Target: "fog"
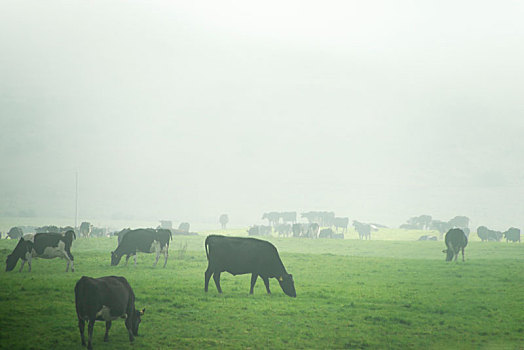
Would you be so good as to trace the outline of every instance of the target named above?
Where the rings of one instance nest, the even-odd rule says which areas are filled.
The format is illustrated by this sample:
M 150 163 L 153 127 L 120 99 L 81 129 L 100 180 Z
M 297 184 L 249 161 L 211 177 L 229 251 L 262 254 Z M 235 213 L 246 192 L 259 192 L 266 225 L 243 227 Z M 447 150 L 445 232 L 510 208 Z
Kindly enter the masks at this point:
M 78 174 L 78 219 L 124 218 L 218 223 L 218 215 L 228 212 L 231 226 L 261 222 L 262 212 L 328 210 L 349 218 L 395 226 L 416 215 L 427 214 L 444 221 L 458 215 L 468 216 L 474 224 L 503 229 L 524 224 L 524 64 L 524 3 L 515 1 L 441 1 L 437 2 L 387 1 L 274 1 L 256 2 L 234 1 L 1 1 L 0 5 L 0 216 L 26 215 L 75 218 L 75 174 Z

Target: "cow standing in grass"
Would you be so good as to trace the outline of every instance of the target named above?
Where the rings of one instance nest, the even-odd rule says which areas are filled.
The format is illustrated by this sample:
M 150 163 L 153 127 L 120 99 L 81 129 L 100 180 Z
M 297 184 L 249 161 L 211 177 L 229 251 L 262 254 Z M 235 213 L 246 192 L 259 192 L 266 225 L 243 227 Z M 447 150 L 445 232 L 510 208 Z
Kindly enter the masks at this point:
M 371 238 L 371 225 L 369 224 L 359 222 L 355 220 L 354 219 L 353 224 L 353 225 L 359 236 L 359 239 L 365 239 L 370 240 Z
M 270 294 L 269 282 L 269 278 L 276 278 L 285 294 L 292 297 L 296 297 L 294 282 L 292 275 L 288 274 L 279 256 L 277 249 L 272 243 L 254 238 L 234 237 L 228 237 L 216 235 L 209 235 L 205 241 L 205 248 L 208 261 L 208 266 L 205 272 L 205 291 L 207 292 L 210 278 L 213 276 L 218 292 L 222 293 L 220 282 L 220 274 L 225 271 L 235 275 L 252 273 L 251 282 L 250 294 L 253 294 L 253 290 L 258 276 L 260 276 L 264 282 L 268 294 Z
M 446 261 L 450 261 L 454 258 L 456 262 L 459 252 L 462 251 L 462 259 L 464 262 L 464 250 L 467 245 L 468 241 L 467 237 L 461 229 L 455 228 L 450 230 L 446 234 L 445 238 L 445 242 L 447 249 L 443 250 L 444 253 L 446 253 Z
M 138 311 L 135 307 L 135 296 L 133 291 L 127 280 L 123 277 L 113 276 L 109 276 L 98 278 L 93 278 L 84 276 L 75 284 L 75 302 L 82 345 L 86 345 L 84 334 L 85 326 L 85 322 L 88 321 L 88 337 L 87 348 L 92 350 L 92 338 L 95 321 L 106 321 L 106 330 L 104 338 L 104 342 L 108 342 L 108 333 L 114 320 L 121 319 L 125 319 L 125 325 L 128 331 L 130 343 L 134 341 L 134 337 L 138 335 L 139 325 L 141 321 L 141 317 L 144 313 L 145 309 Z
M 6 271 L 10 271 L 14 269 L 19 259 L 21 259 L 22 263 L 19 271 L 21 272 L 26 261 L 28 262 L 29 272 L 31 271 L 33 257 L 48 259 L 59 257 L 67 261 L 66 272 L 69 270 L 69 266 L 71 265 L 71 272 L 74 272 L 74 258 L 70 250 L 72 245 L 72 241 L 77 238 L 73 230 L 69 230 L 63 234 L 59 233 L 38 233 L 33 236 L 31 235 L 27 235 L 21 238 L 12 253 L 6 258 Z
M 512 227 L 503 233 L 506 240 L 506 242 L 512 241 L 513 242 L 520 242 L 520 235 L 521 237 L 520 229 Z
M 123 255 L 126 255 L 126 266 L 131 255 L 134 256 L 134 261 L 135 267 L 137 260 L 137 252 L 151 253 L 156 252 L 156 259 L 153 266 L 156 266 L 160 257 L 160 253 L 164 255 L 165 261 L 163 267 L 167 264 L 169 244 L 172 237 L 171 231 L 164 229 L 138 229 L 134 230 L 130 230 L 123 235 L 115 251 L 111 252 L 111 266 L 115 266 L 118 265 Z

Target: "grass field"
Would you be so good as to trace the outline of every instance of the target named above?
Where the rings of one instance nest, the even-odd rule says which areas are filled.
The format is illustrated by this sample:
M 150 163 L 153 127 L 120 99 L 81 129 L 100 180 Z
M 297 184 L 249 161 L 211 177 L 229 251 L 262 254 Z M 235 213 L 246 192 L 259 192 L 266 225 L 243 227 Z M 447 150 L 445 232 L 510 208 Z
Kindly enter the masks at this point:
M 110 251 L 116 247 L 116 238 L 78 239 L 73 244 L 76 273 L 65 273 L 65 260 L 34 260 L 32 272 L 0 272 L 0 347 L 7 349 L 81 349 L 75 310 L 73 287 L 82 275 L 97 277 L 108 275 L 121 275 L 128 279 L 137 297 L 137 307 L 146 308 L 139 336 L 132 347 L 136 349 L 264 348 L 307 349 L 369 348 L 380 349 L 524 349 L 524 244 L 471 241 L 466 250 L 466 263 L 445 263 L 442 242 L 415 242 L 420 232 L 389 230 L 376 235 L 377 240 L 310 240 L 286 238 L 269 238 L 279 250 L 286 269 L 294 276 L 298 298 L 291 298 L 282 293 L 276 280 L 271 280 L 272 295 L 267 295 L 261 279 L 257 283 L 254 295 L 248 295 L 250 275 L 235 276 L 222 274 L 223 295 L 218 295 L 212 280 L 208 294 L 203 292 L 204 274 L 207 264 L 203 244 L 206 234 L 192 237 L 174 237 L 167 268 L 152 268 L 153 254 L 138 254 L 138 265 L 110 267 Z M 97 349 L 130 349 L 128 338 L 123 322 L 114 322 L 108 343 L 103 342 L 104 322 L 95 325 L 93 345 Z M 9 240 L 0 240 L 0 258 L 4 261 L 17 242 Z M 180 249 L 187 244 L 187 250 Z

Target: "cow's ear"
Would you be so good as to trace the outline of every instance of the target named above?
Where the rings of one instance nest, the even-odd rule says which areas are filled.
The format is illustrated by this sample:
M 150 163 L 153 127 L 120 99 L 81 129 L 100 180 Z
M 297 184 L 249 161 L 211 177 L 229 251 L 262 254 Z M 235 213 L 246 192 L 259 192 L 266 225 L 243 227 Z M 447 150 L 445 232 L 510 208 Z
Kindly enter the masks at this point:
M 144 315 L 146 309 L 144 307 L 140 312 L 141 317 L 143 315 Z
M 277 279 L 281 282 L 283 281 L 283 277 L 281 276 Z

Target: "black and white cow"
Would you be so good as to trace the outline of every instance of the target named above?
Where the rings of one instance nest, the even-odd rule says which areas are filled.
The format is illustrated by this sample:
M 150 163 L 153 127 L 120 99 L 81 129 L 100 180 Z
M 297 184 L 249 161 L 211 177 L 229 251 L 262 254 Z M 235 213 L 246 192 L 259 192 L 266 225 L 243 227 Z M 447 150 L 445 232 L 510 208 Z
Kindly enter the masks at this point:
M 464 262 L 464 250 L 468 243 L 468 238 L 462 230 L 458 228 L 455 228 L 450 230 L 446 233 L 445 242 L 447 249 L 443 250 L 444 253 L 446 253 L 446 261 L 450 261 L 454 258 L 456 262 L 459 252 L 462 251 L 462 259 Z
M 87 348 L 92 350 L 92 338 L 95 321 L 106 321 L 106 330 L 104 338 L 104 342 L 108 342 L 108 333 L 114 320 L 121 319 L 125 319 L 125 325 L 128 331 L 130 343 L 134 341 L 134 337 L 138 335 L 138 331 L 141 320 L 141 316 L 145 313 L 145 308 L 139 311 L 135 307 L 135 296 L 133 291 L 127 280 L 123 277 L 115 276 L 109 276 L 98 278 L 93 278 L 84 276 L 75 284 L 75 300 L 78 323 L 82 345 L 86 345 L 84 334 L 85 322 L 88 321 L 88 339 Z
M 253 289 L 259 275 L 264 282 L 268 294 L 270 293 L 269 282 L 269 278 L 276 278 L 285 294 L 291 297 L 296 297 L 294 282 L 292 275 L 288 274 L 279 256 L 277 249 L 272 243 L 254 238 L 236 237 L 228 237 L 216 235 L 209 235 L 205 241 L 205 248 L 208 261 L 208 266 L 205 272 L 205 292 L 207 292 L 210 278 L 213 276 L 218 292 L 222 293 L 220 282 L 220 274 L 225 271 L 235 275 L 252 273 L 251 282 L 250 294 L 253 294 Z
M 311 238 L 318 238 L 319 236 L 319 234 L 320 228 L 318 223 L 310 223 L 305 234 L 306 237 Z
M 66 273 L 69 269 L 70 264 L 71 266 L 71 272 L 74 272 L 74 258 L 70 250 L 72 245 L 72 241 L 77 238 L 74 231 L 70 230 L 63 234 L 59 233 L 38 233 L 34 235 L 26 235 L 20 239 L 17 245 L 11 254 L 6 258 L 6 271 L 12 271 L 16 265 L 19 259 L 22 259 L 22 263 L 19 271 L 21 272 L 26 261 L 28 262 L 29 272 L 31 271 L 33 257 L 39 258 L 50 259 L 58 257 L 67 260 Z
M 79 228 L 79 235 L 80 237 L 89 238 L 91 235 L 93 227 L 93 225 L 88 222 L 82 222 Z
M 131 255 L 134 256 L 134 261 L 135 267 L 137 260 L 137 252 L 151 253 L 156 252 L 156 259 L 153 266 L 156 266 L 160 257 L 160 253 L 164 255 L 165 261 L 163 267 L 167 265 L 169 244 L 172 237 L 171 231 L 164 229 L 138 229 L 134 230 L 130 230 L 124 234 L 115 251 L 111 252 L 111 266 L 115 266 L 118 265 L 123 255 L 126 255 L 126 266 Z

